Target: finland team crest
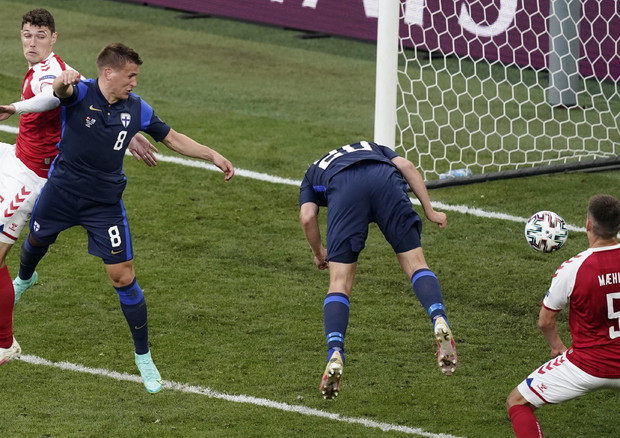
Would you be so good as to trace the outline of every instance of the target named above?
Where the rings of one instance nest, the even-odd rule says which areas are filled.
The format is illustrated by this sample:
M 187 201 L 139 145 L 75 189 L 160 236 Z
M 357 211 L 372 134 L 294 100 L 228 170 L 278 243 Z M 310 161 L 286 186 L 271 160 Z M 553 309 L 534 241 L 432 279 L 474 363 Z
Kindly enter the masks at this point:
M 128 113 L 122 113 L 121 116 L 121 121 L 124 128 L 127 128 L 129 125 L 131 121 L 131 115 Z

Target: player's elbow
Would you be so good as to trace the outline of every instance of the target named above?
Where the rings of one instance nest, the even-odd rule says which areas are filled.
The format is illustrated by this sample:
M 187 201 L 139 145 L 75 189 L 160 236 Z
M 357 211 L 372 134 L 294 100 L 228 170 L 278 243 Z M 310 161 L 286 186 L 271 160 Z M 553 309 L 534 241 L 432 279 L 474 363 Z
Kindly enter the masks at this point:
M 541 332 L 546 333 L 551 331 L 555 328 L 556 324 L 555 321 L 547 319 L 542 319 L 542 318 L 538 320 L 538 327 Z
M 410 161 L 406 159 L 402 159 L 400 166 L 401 165 L 403 169 L 411 171 L 416 171 L 416 169 L 413 163 Z
M 540 311 L 538 321 L 538 328 L 544 333 L 548 332 L 555 329 L 556 325 L 557 318 L 558 312 L 548 309 L 543 306 Z
M 301 226 L 305 229 L 306 228 L 315 220 L 314 217 L 306 212 L 300 211 L 299 218 Z
M 317 215 L 318 211 L 318 207 L 314 204 L 310 203 L 306 203 L 301 206 L 299 215 L 299 219 L 301 224 L 304 229 L 309 226 L 316 222 Z
M 404 158 L 399 156 L 394 158 L 393 161 L 401 173 L 401 174 L 405 175 L 409 175 L 417 171 L 417 170 L 412 162 Z

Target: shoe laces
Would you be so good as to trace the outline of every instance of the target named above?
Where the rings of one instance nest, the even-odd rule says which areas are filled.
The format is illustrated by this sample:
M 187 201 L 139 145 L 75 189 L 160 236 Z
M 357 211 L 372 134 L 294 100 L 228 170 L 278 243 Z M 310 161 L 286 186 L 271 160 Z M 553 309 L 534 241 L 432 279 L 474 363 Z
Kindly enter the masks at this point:
M 145 379 L 149 379 L 151 380 L 159 378 L 159 374 L 155 365 L 151 358 L 139 358 L 138 361 L 138 365 L 142 375 Z

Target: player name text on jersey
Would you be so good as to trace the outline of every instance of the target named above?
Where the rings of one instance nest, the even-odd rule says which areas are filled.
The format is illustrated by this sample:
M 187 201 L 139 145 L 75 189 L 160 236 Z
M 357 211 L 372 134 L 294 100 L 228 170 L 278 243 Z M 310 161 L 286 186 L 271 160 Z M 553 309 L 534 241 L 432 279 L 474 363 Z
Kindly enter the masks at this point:
M 598 276 L 599 283 L 600 287 L 608 285 L 616 284 L 620 283 L 620 272 L 616 272 L 614 273 L 609 273 L 601 275 Z

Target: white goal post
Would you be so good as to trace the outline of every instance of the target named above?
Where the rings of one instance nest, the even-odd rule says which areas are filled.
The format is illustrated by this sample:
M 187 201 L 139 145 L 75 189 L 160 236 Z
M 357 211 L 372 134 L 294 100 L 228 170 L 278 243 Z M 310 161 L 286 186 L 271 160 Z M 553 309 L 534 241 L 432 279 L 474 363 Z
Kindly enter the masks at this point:
M 458 183 L 619 164 L 620 146 L 620 9 L 615 0 L 542 0 L 538 3 L 514 0 L 379 0 L 375 113 L 375 141 L 394 148 L 419 166 L 430 185 Z M 462 168 L 470 169 L 474 176 L 436 181 L 443 174 Z

